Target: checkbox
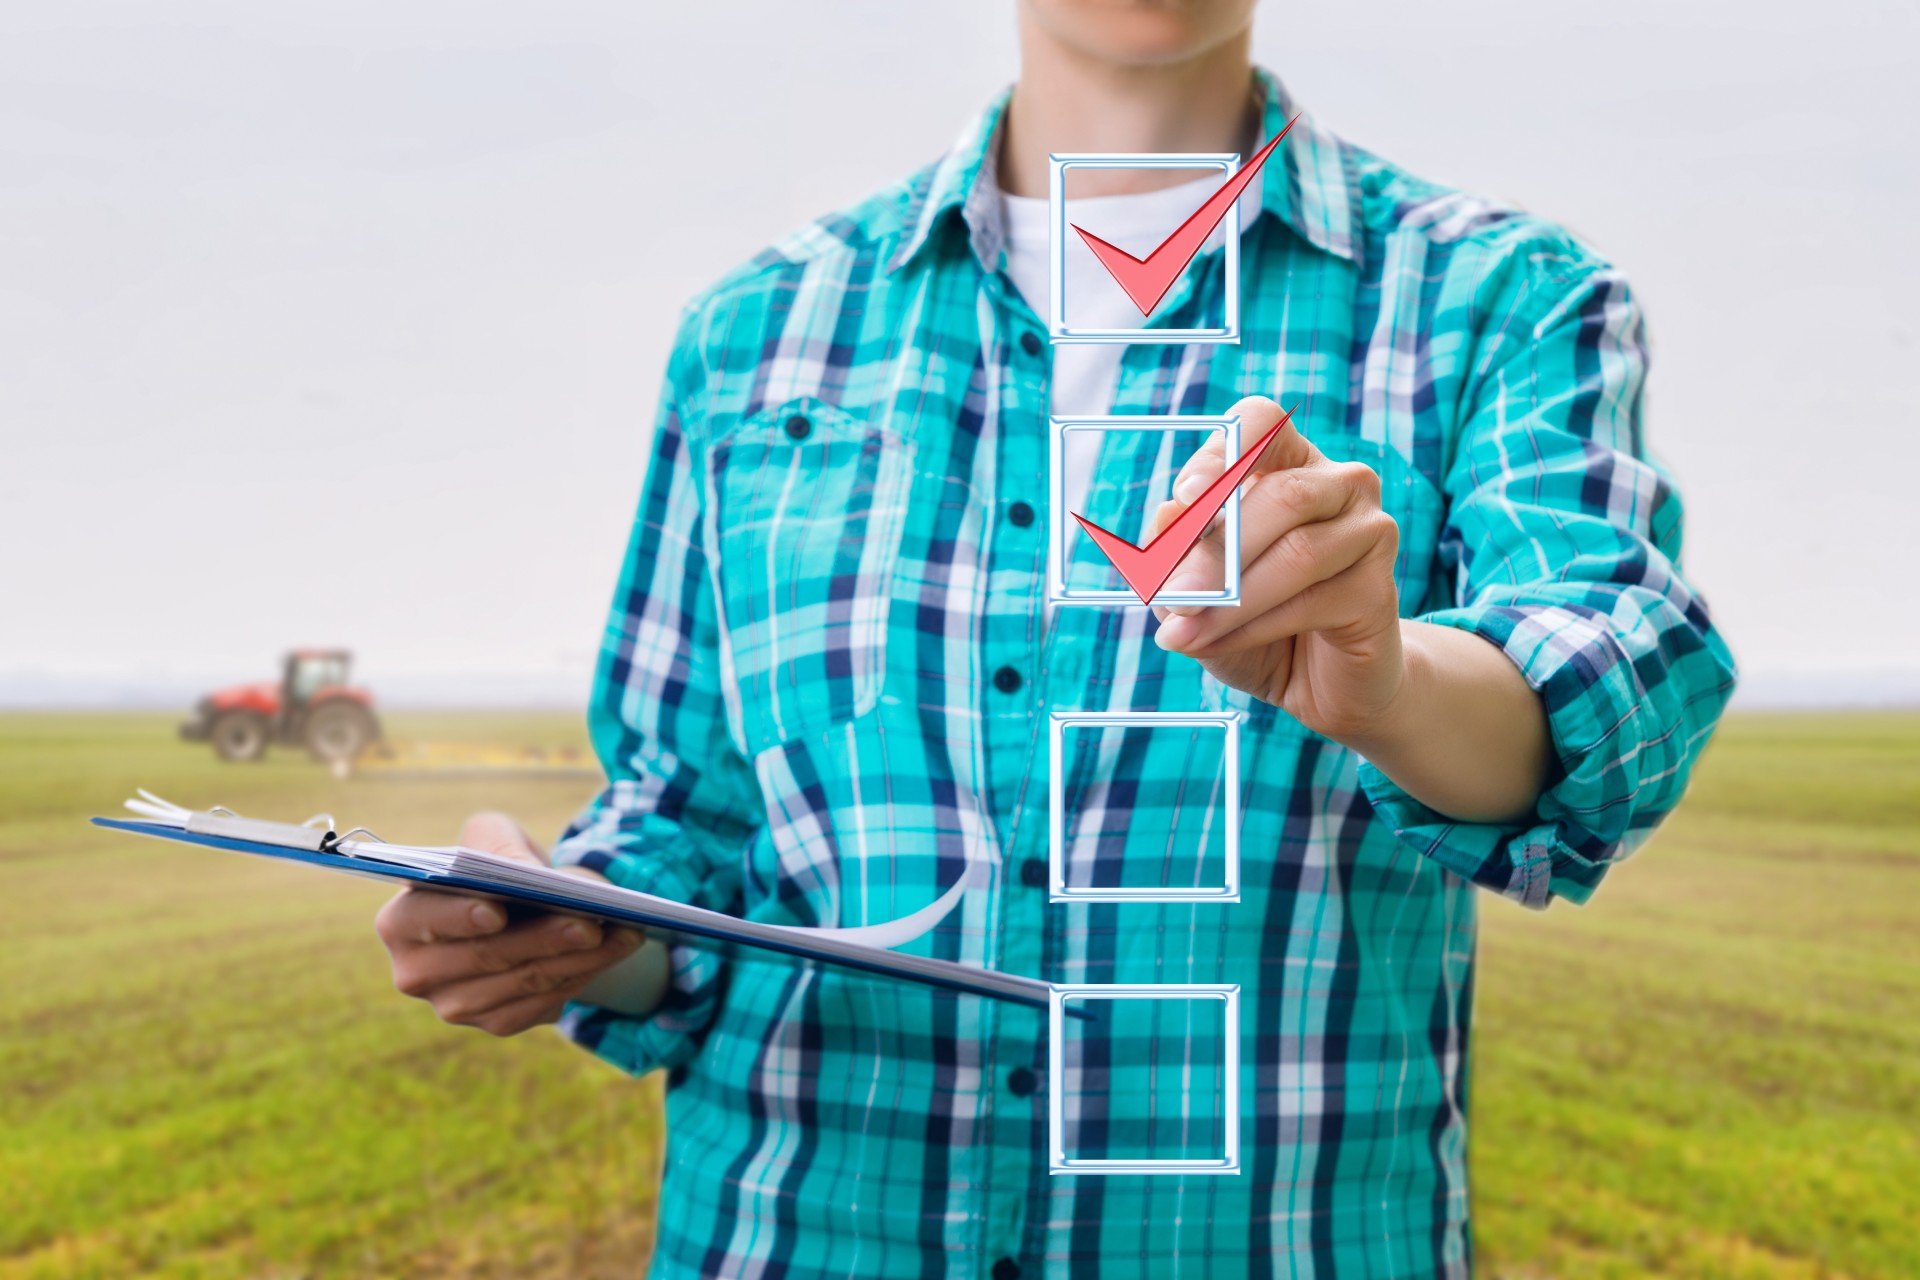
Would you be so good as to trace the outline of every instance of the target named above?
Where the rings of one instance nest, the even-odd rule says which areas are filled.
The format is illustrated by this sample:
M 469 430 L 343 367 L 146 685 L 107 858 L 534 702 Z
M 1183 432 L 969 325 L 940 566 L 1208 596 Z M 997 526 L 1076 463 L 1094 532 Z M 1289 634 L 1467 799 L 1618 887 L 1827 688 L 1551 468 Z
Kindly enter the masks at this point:
M 1172 494 L 1173 482 L 1187 459 L 1216 433 L 1224 436 L 1224 457 L 1230 461 L 1240 456 L 1240 419 L 1235 415 L 1069 415 L 1049 419 L 1049 487 L 1051 519 L 1048 554 L 1048 600 L 1055 606 L 1146 607 L 1074 517 L 1081 516 L 1132 541 L 1145 537 L 1146 521 Z M 1240 499 L 1237 491 L 1227 499 L 1218 517 L 1223 537 L 1223 570 L 1218 587 L 1176 592 L 1162 590 L 1151 598 L 1154 605 L 1231 605 L 1240 602 Z M 1069 476 L 1087 477 L 1085 493 L 1069 493 Z
M 1055 902 L 1237 903 L 1240 897 L 1240 717 L 1237 713 L 1129 712 L 1055 712 L 1049 719 L 1049 898 Z
M 1058 984 L 1052 988 L 1049 1015 L 1049 1146 L 1051 1174 L 1237 1174 L 1240 1170 L 1239 1109 L 1239 986 L 1231 984 Z
M 1176 344 L 1212 343 L 1233 344 L 1240 341 L 1239 200 L 1232 201 L 1222 221 L 1231 231 L 1222 238 L 1224 283 L 1223 322 L 1219 327 L 1172 328 L 1147 326 L 1135 327 L 1110 327 L 1069 323 L 1072 307 L 1066 290 L 1068 254 L 1093 252 L 1067 222 L 1066 195 L 1067 174 L 1074 170 L 1171 170 L 1216 171 L 1229 180 L 1240 170 L 1240 156 L 1236 153 L 1087 153 L 1050 156 L 1050 204 L 1051 278 L 1050 337 L 1055 343 Z M 1139 246 L 1135 255 L 1150 252 L 1154 246 Z

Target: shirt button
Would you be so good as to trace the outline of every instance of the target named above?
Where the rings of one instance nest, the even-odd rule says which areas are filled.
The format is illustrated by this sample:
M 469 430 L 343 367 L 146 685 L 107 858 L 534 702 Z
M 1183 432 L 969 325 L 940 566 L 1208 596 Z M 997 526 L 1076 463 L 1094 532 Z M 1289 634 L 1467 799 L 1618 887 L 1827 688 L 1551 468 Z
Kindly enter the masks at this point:
M 992 1280 L 1019 1280 L 1021 1273 L 1021 1268 L 1015 1260 L 1009 1257 L 1002 1257 L 993 1264 L 990 1275 Z
M 1008 508 L 1008 518 L 1016 526 L 1024 528 L 1029 526 L 1034 522 L 1035 512 L 1031 505 L 1023 501 L 1016 501 Z
M 1020 869 L 1020 879 L 1023 884 L 1032 887 L 1043 887 L 1047 882 L 1049 869 L 1046 861 L 1036 858 L 1028 858 L 1022 862 Z
M 1015 1068 L 1008 1073 L 1007 1086 L 1010 1092 L 1019 1097 L 1026 1097 L 1033 1094 L 1037 1086 L 1037 1075 L 1030 1069 L 1024 1066 Z
M 1013 694 L 1022 687 L 1023 679 L 1020 673 L 1011 666 L 1004 666 L 996 670 L 992 678 L 995 688 L 1004 693 Z
M 1022 351 L 1029 356 L 1037 356 L 1042 349 L 1043 344 L 1038 335 L 1031 331 L 1022 333 L 1019 341 Z
M 802 440 L 810 434 L 811 428 L 810 420 L 806 416 L 797 414 L 788 418 L 783 426 L 786 432 L 793 440 Z

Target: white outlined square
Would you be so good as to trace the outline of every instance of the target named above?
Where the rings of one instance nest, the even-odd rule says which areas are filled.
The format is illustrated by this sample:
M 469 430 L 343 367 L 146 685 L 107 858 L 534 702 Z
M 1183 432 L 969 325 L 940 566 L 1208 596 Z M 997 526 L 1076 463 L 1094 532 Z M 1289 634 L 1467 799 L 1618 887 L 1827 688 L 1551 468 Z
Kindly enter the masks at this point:
M 1066 258 L 1069 228 L 1065 214 L 1065 179 L 1069 169 L 1219 169 L 1228 181 L 1240 168 L 1239 153 L 1087 153 L 1050 155 L 1049 216 L 1052 282 L 1049 333 L 1054 343 L 1179 344 L 1199 343 L 1236 344 L 1240 341 L 1239 204 L 1237 197 L 1224 216 L 1223 225 L 1230 229 L 1223 242 L 1225 285 L 1222 328 L 1119 328 L 1076 327 L 1066 324 Z
M 1049 1174 L 1239 1174 L 1239 986 L 1235 984 L 1055 984 L 1050 991 L 1049 1024 Z M 1065 1123 L 1065 1021 L 1067 1000 L 1219 1000 L 1224 1004 L 1223 1049 L 1221 1085 L 1222 1154 L 1218 1158 L 1170 1159 L 1084 1159 L 1069 1157 L 1064 1149 Z
M 1056 606 L 1149 607 L 1126 587 L 1107 589 L 1069 587 L 1066 527 L 1072 517 L 1066 492 L 1066 439 L 1068 432 L 1155 431 L 1223 431 L 1226 460 L 1240 457 L 1240 421 L 1237 415 L 1070 415 L 1049 419 L 1049 501 L 1052 514 L 1048 548 L 1048 602 Z M 1232 605 L 1240 602 L 1240 497 L 1237 489 L 1221 508 L 1224 568 L 1222 588 L 1218 591 L 1160 592 L 1152 598 L 1152 605 Z
M 1233 903 L 1240 901 L 1240 714 L 1235 712 L 1052 712 L 1049 721 L 1049 898 L 1050 902 Z M 1066 861 L 1069 848 L 1066 811 L 1065 742 L 1070 728 L 1217 728 L 1223 734 L 1220 816 L 1224 882 L 1217 886 L 1138 886 L 1072 887 L 1068 882 Z

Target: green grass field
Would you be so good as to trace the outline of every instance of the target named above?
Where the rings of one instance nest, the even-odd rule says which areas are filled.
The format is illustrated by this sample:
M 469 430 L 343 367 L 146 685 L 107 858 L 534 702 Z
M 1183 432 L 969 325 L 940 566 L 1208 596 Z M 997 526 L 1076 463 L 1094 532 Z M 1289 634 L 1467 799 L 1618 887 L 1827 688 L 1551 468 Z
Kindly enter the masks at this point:
M 445 842 L 469 809 L 504 807 L 551 834 L 594 788 L 582 777 L 330 778 L 290 752 L 259 766 L 224 766 L 172 737 L 169 716 L 0 715 L 0 1276 L 630 1276 L 646 1249 L 658 1151 L 657 1086 L 626 1080 L 544 1033 L 505 1042 L 440 1026 L 427 1009 L 393 994 L 370 924 L 380 886 L 109 835 L 83 825 L 141 785 L 180 801 L 293 817 L 324 808 L 394 839 Z M 1920 1272 L 1920 716 L 1736 717 L 1715 744 L 1689 807 L 1587 907 L 1534 915 L 1486 901 L 1474 1070 L 1474 1160 L 1481 1273 L 1490 1276 L 1913 1277 Z M 571 717 L 475 715 L 395 720 L 399 736 L 551 746 L 580 741 Z

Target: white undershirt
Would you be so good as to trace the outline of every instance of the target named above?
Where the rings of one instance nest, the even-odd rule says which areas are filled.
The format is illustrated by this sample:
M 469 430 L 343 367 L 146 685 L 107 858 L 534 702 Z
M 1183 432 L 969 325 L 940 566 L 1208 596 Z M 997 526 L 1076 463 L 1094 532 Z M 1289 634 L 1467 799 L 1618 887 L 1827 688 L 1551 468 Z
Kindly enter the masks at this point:
M 1136 328 L 1144 321 L 1138 309 L 1069 226 L 1076 224 L 1136 256 L 1147 255 L 1216 191 L 1224 180 L 1219 171 L 1207 171 L 1195 180 L 1159 190 L 1135 194 L 1067 199 L 1063 230 L 1069 238 L 1064 260 L 1068 303 L 1067 321 L 1075 327 Z M 1049 200 L 1003 194 L 999 194 L 1005 232 L 1005 272 L 1039 317 L 1049 318 L 1052 292 Z M 1054 416 L 1112 413 L 1121 357 L 1127 346 L 1122 343 L 1063 343 L 1053 345 L 1049 411 Z M 1070 511 L 1083 511 L 1094 454 L 1092 449 L 1067 450 L 1063 490 Z M 1237 208 L 1239 228 L 1249 227 L 1258 210 L 1259 185 L 1257 180 L 1242 193 Z M 1201 253 L 1222 243 L 1227 227 L 1225 220 L 1202 247 Z M 1068 512 L 1054 512 L 1052 518 L 1066 521 Z

